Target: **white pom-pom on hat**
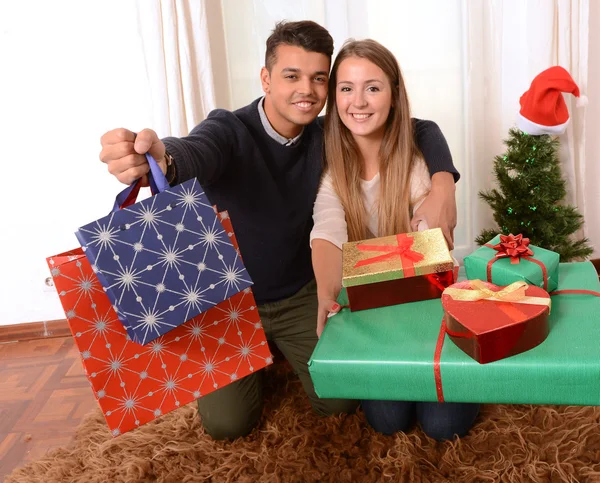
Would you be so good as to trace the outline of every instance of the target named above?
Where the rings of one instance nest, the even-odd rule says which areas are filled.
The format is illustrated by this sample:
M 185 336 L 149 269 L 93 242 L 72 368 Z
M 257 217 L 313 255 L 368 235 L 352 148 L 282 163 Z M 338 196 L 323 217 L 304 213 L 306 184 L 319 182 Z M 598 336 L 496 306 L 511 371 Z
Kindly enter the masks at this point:
M 587 106 L 589 101 L 587 96 L 583 95 L 580 95 L 576 102 L 576 107 L 583 107 Z

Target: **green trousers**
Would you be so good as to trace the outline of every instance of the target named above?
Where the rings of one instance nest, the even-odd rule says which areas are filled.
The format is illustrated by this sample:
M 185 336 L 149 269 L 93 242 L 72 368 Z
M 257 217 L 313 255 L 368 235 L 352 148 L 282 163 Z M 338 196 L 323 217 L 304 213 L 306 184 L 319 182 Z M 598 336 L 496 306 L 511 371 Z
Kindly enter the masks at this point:
M 289 362 L 300 379 L 304 389 L 310 400 L 313 408 L 317 413 L 324 416 L 334 414 L 353 412 L 358 405 L 357 401 L 334 399 L 319 399 L 314 390 L 307 363 L 317 343 L 316 329 L 317 307 L 316 282 L 313 280 L 292 296 L 283 300 L 262 305 L 258 308 L 267 339 L 275 344 Z M 247 434 L 259 423 L 263 404 L 262 387 L 263 369 L 205 396 L 198 400 L 198 408 L 205 431 L 215 439 L 233 439 Z

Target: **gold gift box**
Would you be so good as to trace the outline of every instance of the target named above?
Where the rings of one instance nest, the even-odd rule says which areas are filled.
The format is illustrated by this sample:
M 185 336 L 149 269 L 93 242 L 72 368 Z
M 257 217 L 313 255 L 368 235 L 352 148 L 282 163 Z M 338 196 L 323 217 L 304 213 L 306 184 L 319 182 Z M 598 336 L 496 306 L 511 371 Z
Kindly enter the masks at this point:
M 343 285 L 346 290 L 351 311 L 356 311 L 432 299 L 441 297 L 443 290 L 454 282 L 454 264 L 441 230 L 437 228 L 417 232 L 347 243 L 343 244 Z
M 417 232 L 346 243 L 342 246 L 343 256 L 343 287 L 351 287 L 388 281 L 443 272 L 453 269 L 453 261 L 440 227 Z M 399 244 L 399 237 L 403 240 L 409 240 L 410 248 L 402 255 L 394 250 Z M 422 260 L 414 262 L 410 261 L 410 251 L 422 255 Z M 411 270 L 410 266 L 414 267 L 414 274 Z M 381 250 L 376 249 L 381 246 Z

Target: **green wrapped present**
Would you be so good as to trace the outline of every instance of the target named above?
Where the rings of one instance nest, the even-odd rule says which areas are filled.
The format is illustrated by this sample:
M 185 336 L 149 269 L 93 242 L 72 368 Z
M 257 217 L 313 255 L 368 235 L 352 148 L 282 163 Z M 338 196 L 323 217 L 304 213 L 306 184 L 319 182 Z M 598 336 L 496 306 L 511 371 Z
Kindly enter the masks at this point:
M 471 254 L 464 258 L 464 264 L 466 271 L 466 275 L 469 280 L 480 279 L 502 286 L 506 286 L 517 281 L 524 281 L 529 284 L 543 288 L 550 293 L 558 287 L 558 280 L 559 254 L 533 245 L 529 245 L 529 239 L 516 235 L 498 235 L 488 243 L 481 247 Z
M 345 309 L 330 318 L 309 362 L 309 370 L 318 396 L 324 398 L 370 399 L 459 402 L 600 405 L 600 298 L 589 293 L 560 293 L 552 296 L 552 309 L 549 318 L 550 331 L 546 340 L 534 349 L 487 364 L 479 364 L 455 345 L 445 333 L 440 331 L 443 312 L 441 301 L 437 299 L 354 312 Z M 591 262 L 560 264 L 559 290 L 600 290 L 598 275 Z M 345 303 L 345 295 L 343 291 L 338 302 Z

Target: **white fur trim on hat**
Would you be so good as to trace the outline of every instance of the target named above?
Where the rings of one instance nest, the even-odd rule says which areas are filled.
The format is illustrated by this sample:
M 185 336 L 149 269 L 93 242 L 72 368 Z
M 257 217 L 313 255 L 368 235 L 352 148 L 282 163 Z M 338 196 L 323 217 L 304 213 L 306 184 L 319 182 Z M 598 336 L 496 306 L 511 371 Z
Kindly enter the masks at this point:
M 587 96 L 583 95 L 581 95 L 578 99 L 577 97 L 576 106 L 577 107 L 583 107 L 587 105 L 588 104 L 588 100 Z
M 518 128 L 522 131 L 528 134 L 533 135 L 544 135 L 542 134 L 557 135 L 564 133 L 569 122 L 569 120 L 563 124 L 552 126 L 546 126 L 535 123 L 526 118 L 519 113 L 517 113 L 517 118 L 516 123 Z

